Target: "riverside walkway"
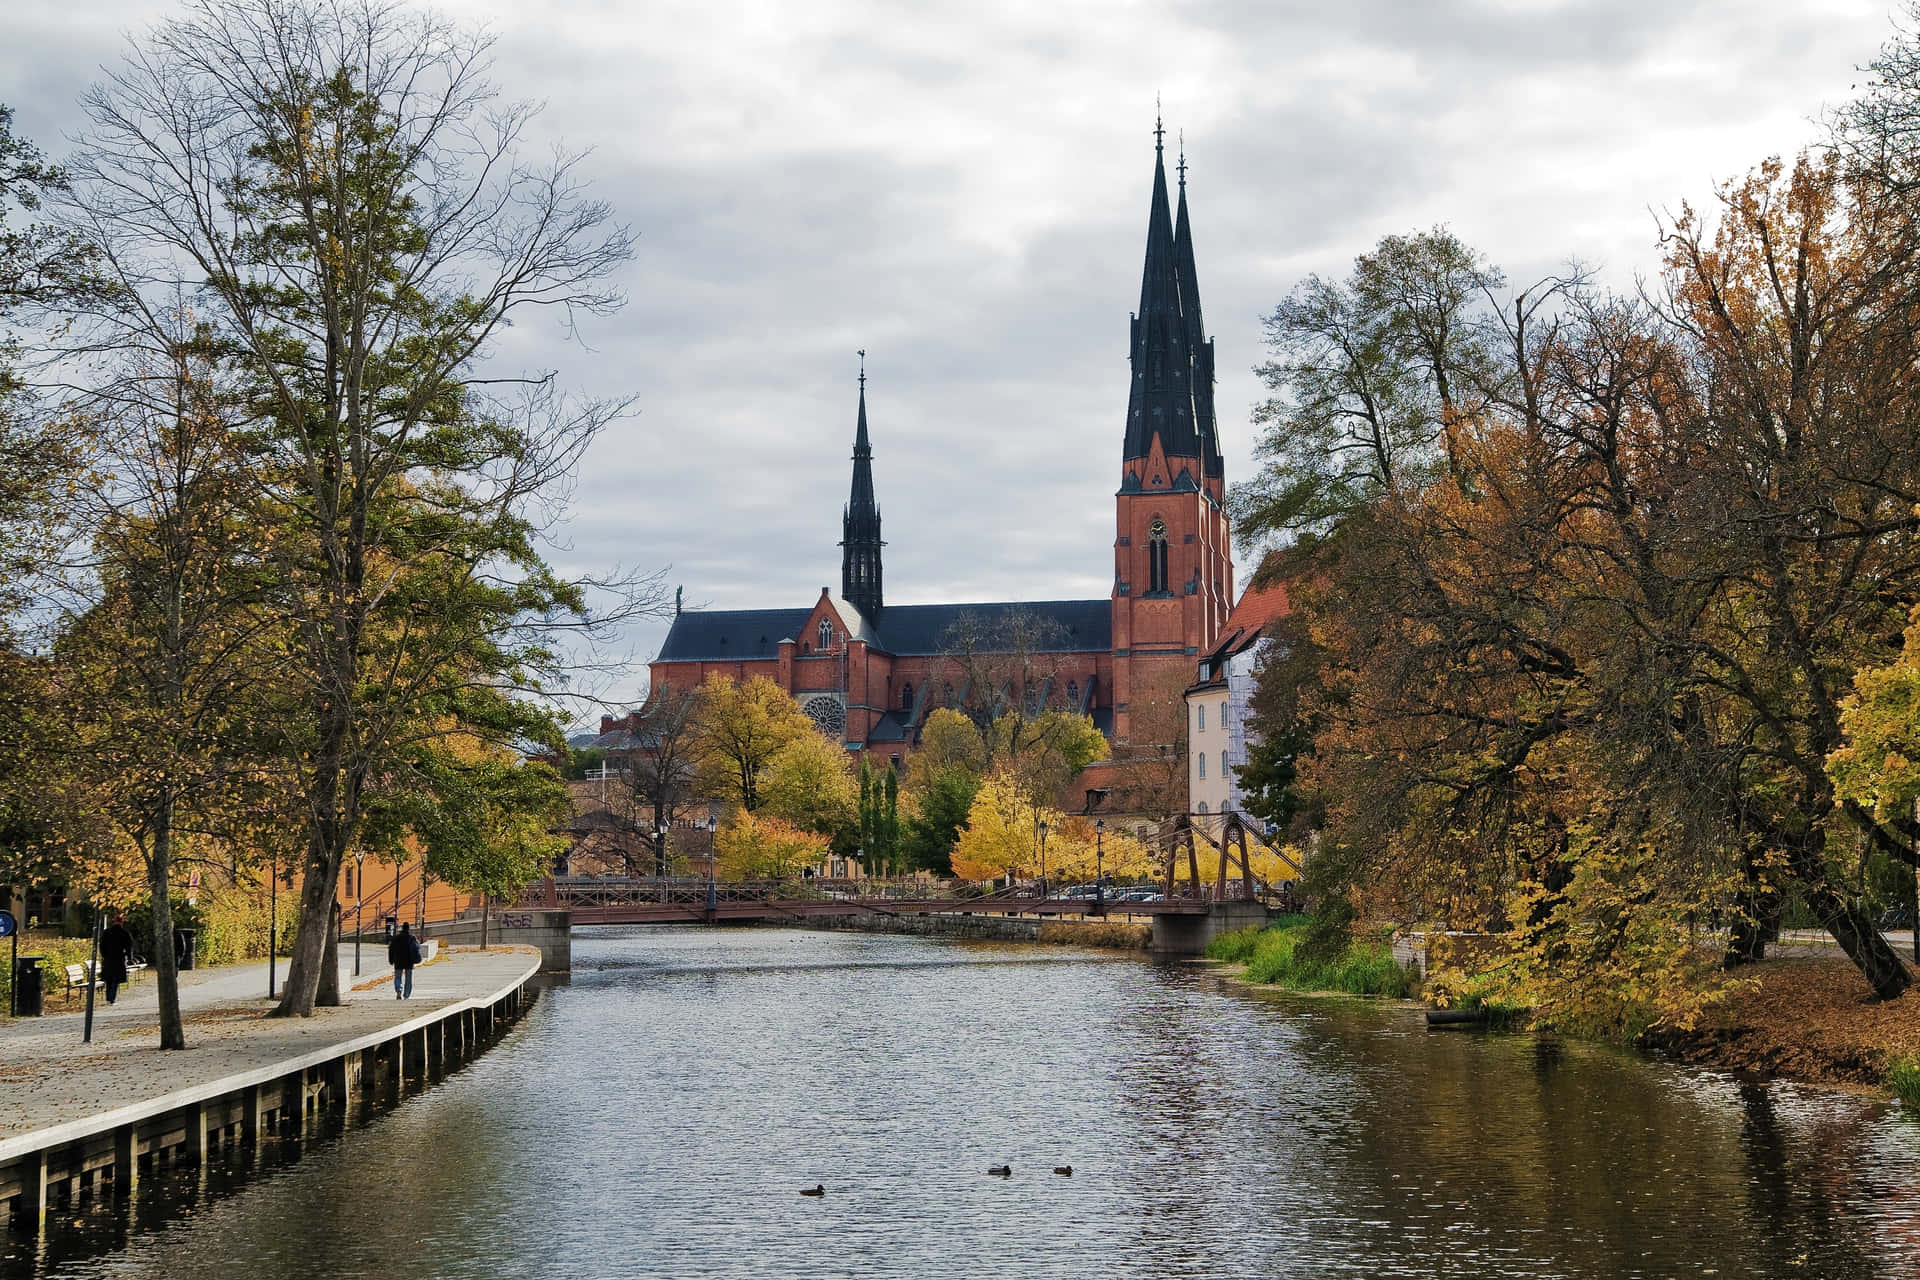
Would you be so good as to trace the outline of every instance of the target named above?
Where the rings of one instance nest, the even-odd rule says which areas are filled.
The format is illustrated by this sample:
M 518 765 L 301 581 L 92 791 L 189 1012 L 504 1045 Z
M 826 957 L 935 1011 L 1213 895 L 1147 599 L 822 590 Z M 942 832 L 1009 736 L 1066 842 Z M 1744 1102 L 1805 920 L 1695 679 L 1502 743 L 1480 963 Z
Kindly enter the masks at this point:
M 0 1020 L 0 1154 L 28 1135 L 263 1070 L 390 1030 L 455 1005 L 489 998 L 530 978 L 538 964 L 538 951 L 520 947 L 455 949 L 416 969 L 413 999 L 394 1000 L 388 966 L 364 962 L 361 978 L 352 978 L 350 948 L 342 972 L 343 1006 L 318 1009 L 312 1018 L 267 1019 L 265 962 L 180 974 L 187 1050 L 159 1051 L 155 983 L 148 974 L 122 992 L 113 1008 L 97 997 L 93 1042 L 81 1042 L 84 996 L 76 995 L 69 1013 L 55 996 L 48 1017 Z

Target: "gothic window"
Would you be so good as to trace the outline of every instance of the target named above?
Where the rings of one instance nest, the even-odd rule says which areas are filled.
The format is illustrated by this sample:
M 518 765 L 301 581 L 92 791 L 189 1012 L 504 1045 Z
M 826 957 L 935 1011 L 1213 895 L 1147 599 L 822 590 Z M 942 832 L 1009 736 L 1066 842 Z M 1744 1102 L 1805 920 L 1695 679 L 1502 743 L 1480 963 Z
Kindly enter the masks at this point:
M 1228 761 L 1228 754 L 1224 749 L 1220 754 L 1220 777 L 1223 779 L 1230 779 L 1230 775 Z
M 1198 778 L 1204 780 L 1207 776 L 1207 759 L 1206 754 L 1202 753 L 1197 756 L 1198 774 Z
M 953 687 L 950 682 L 943 683 L 943 706 L 952 707 L 954 700 L 954 692 Z
M 1208 814 L 1208 806 L 1206 801 L 1200 801 L 1197 805 L 1197 812 L 1200 816 L 1204 816 Z
M 823 652 L 830 650 L 834 639 L 834 630 L 831 622 L 824 618 L 819 621 L 817 630 L 818 638 L 818 648 Z
M 1196 707 L 1196 732 L 1205 732 L 1206 728 L 1205 704 L 1198 704 Z
M 911 682 L 905 682 L 902 687 L 900 707 L 904 710 L 911 709 L 913 704 L 913 695 L 914 691 Z
M 1149 531 L 1149 593 L 1166 593 L 1168 573 L 1167 529 L 1163 520 L 1157 517 L 1153 521 Z
M 1070 707 L 1077 709 L 1079 705 L 1079 693 L 1077 685 L 1077 681 L 1070 680 L 1067 687 L 1067 699 Z

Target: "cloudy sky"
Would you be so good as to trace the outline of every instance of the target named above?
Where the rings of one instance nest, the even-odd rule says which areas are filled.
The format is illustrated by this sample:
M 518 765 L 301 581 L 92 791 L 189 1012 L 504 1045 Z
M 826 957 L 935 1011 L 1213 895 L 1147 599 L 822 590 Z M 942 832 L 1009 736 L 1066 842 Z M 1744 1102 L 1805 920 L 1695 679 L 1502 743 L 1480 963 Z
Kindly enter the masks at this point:
M 1217 401 L 1230 482 L 1251 470 L 1261 317 L 1308 273 L 1337 274 L 1380 236 L 1444 222 L 1521 282 L 1577 256 L 1623 289 L 1654 270 L 1656 214 L 1711 199 L 1714 183 L 1817 137 L 1819 113 L 1844 99 L 1892 27 L 1893 0 L 1310 0 L 1073 3 L 1021 0 L 872 5 L 833 0 L 459 0 L 438 6 L 497 33 L 497 78 L 508 95 L 543 100 L 542 131 L 591 150 L 594 185 L 639 235 L 626 309 L 569 344 L 558 331 L 522 330 L 513 351 L 587 392 L 634 394 L 640 412 L 606 432 L 587 459 L 558 561 L 579 570 L 668 565 L 692 605 L 801 607 L 838 578 L 838 537 L 855 409 L 856 348 L 865 350 L 890 602 L 1105 596 L 1127 384 L 1127 318 L 1138 297 L 1158 94 L 1172 141 L 1183 130 L 1202 300 L 1219 351 Z M 0 23 L 0 99 L 17 108 L 16 128 L 56 153 L 78 122 L 74 99 L 139 29 L 173 11 L 162 0 L 11 0 Z M 625 647 L 642 662 L 656 652 L 665 624 L 634 627 Z

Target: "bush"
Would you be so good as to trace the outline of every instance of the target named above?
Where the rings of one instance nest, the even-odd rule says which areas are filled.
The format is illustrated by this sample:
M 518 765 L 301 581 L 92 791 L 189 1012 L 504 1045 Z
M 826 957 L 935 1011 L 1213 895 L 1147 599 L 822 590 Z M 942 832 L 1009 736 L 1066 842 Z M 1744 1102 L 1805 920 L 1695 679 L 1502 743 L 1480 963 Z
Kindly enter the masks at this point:
M 1324 931 L 1316 938 L 1319 922 L 1286 916 L 1281 922 L 1262 930 L 1244 930 L 1220 936 L 1209 948 L 1209 957 L 1247 964 L 1247 980 L 1301 991 L 1335 991 L 1353 994 L 1404 997 L 1412 991 L 1412 979 L 1393 958 L 1390 946 L 1383 941 L 1357 941 L 1350 938 L 1338 952 L 1326 945 Z
M 1906 1108 L 1920 1112 L 1920 1058 L 1909 1057 L 1897 1060 L 1891 1066 L 1887 1075 L 1887 1085 Z

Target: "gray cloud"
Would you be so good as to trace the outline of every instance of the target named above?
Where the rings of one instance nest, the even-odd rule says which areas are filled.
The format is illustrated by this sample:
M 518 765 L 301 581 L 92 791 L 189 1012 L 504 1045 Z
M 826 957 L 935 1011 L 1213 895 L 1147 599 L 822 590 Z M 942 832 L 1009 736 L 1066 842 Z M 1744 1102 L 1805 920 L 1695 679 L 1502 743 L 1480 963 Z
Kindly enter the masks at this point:
M 1150 173 L 1154 93 L 1186 138 L 1201 290 L 1219 350 L 1218 402 L 1230 480 L 1250 470 L 1260 317 L 1307 273 L 1337 274 L 1380 235 L 1446 221 L 1519 281 L 1581 256 L 1622 287 L 1656 268 L 1652 211 L 1710 199 L 1713 183 L 1815 138 L 1814 115 L 1841 98 L 1891 29 L 1881 0 L 1650 0 L 1304 3 L 858 5 L 474 0 L 448 7 L 497 31 L 498 78 L 508 94 L 545 100 L 542 133 L 593 149 L 595 187 L 641 235 L 626 310 L 573 345 L 533 321 L 494 354 L 505 365 L 551 367 L 583 391 L 636 395 L 639 414 L 609 430 L 586 461 L 559 560 L 577 570 L 671 563 L 690 600 L 727 606 L 803 604 L 836 578 L 854 408 L 854 348 L 868 348 L 876 479 L 886 521 L 889 599 L 901 601 L 1105 594 L 1126 377 L 1127 315 L 1136 303 Z M 52 146 L 78 123 L 73 98 L 120 49 L 119 33 L 165 16 L 168 7 L 136 0 L 29 1 L 0 52 L 0 78 L 26 132 Z M 636 657 L 651 657 L 664 628 L 650 624 L 629 636 Z

